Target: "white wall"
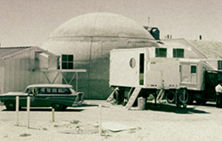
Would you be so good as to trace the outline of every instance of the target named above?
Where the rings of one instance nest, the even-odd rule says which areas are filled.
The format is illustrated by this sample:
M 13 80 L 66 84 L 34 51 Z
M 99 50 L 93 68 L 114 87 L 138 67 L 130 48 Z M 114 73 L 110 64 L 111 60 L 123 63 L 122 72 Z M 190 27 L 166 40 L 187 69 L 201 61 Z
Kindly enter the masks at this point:
M 120 49 L 118 50 L 112 50 L 110 56 L 110 85 L 127 86 L 135 86 L 139 85 L 139 53 L 145 53 L 145 50 L 137 49 L 138 50 L 126 49 Z M 134 68 L 130 67 L 130 61 L 133 57 L 135 60 L 135 66 Z

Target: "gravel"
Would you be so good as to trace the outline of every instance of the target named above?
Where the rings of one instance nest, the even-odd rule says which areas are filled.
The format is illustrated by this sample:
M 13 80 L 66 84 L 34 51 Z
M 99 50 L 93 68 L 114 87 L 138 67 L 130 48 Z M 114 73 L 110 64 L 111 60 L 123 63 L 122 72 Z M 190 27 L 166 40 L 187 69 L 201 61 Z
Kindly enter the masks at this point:
M 0 140 L 17 141 L 25 141 L 23 140 L 34 141 L 42 140 L 40 141 L 63 140 L 67 141 L 72 140 L 79 140 L 96 141 L 100 140 L 123 141 L 123 140 L 130 141 L 145 141 L 149 140 L 154 141 L 161 140 L 172 141 L 176 140 L 183 141 L 192 141 L 201 140 L 208 141 L 222 140 L 221 132 L 222 134 L 222 109 L 215 107 L 215 103 L 207 103 L 207 105 L 188 105 L 187 108 L 176 108 L 176 106 L 164 103 L 156 105 L 151 102 L 147 104 L 146 110 L 140 110 L 134 106 L 131 110 L 126 110 L 124 106 L 120 105 L 113 105 L 104 101 L 92 100 L 86 100 L 84 105 L 80 107 L 73 107 L 69 108 L 65 111 L 55 111 L 55 122 L 52 122 L 52 115 L 51 108 L 39 108 L 31 109 L 29 128 L 27 128 L 27 113 L 25 109 L 22 109 L 19 113 L 19 123 L 17 127 L 16 122 L 16 111 L 7 111 L 4 106 L 0 106 Z M 123 127 L 135 127 L 133 128 L 123 129 L 117 132 L 114 132 L 108 129 L 103 129 L 101 135 L 99 132 L 99 127 L 100 111 L 98 107 L 99 104 L 103 105 L 101 112 L 101 123 L 112 122 L 114 127 L 118 125 L 126 125 Z

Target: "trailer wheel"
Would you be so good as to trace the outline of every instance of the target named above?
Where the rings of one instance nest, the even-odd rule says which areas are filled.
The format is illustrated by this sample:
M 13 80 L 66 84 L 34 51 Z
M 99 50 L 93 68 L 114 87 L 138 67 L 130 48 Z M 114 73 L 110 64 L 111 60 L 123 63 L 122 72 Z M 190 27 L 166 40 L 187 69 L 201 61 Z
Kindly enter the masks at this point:
M 190 102 L 191 98 L 189 95 L 189 94 L 187 90 L 183 88 L 184 89 L 179 89 L 178 91 L 179 95 L 178 93 L 179 97 L 179 100 L 183 103 L 188 104 Z
M 15 110 L 15 101 L 10 101 L 12 100 L 8 101 L 7 101 L 5 105 L 7 110 Z
M 175 92 L 171 90 L 167 92 L 166 97 L 167 102 L 173 104 L 171 103 L 175 103 Z

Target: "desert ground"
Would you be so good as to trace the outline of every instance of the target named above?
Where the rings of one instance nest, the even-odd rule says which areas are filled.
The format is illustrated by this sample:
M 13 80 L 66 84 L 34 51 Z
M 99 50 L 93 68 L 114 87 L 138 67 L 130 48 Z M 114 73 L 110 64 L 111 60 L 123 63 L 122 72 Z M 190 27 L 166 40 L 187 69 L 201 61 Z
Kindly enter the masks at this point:
M 25 108 L 20 110 L 18 115 L 18 121 L 16 111 L 7 111 L 3 105 L 0 106 L 0 141 L 57 141 L 61 140 L 68 141 L 74 140 L 83 141 L 81 140 L 90 141 L 158 141 L 195 141 L 199 140 L 203 141 L 222 140 L 222 109 L 215 107 L 215 103 L 211 102 L 204 105 L 188 105 L 187 108 L 178 108 L 174 105 L 168 104 L 164 102 L 156 105 L 152 102 L 148 102 L 145 110 L 140 110 L 136 107 L 134 107 L 130 110 L 126 110 L 124 106 L 112 104 L 105 101 L 91 100 L 85 100 L 84 105 L 77 107 L 71 107 L 64 111 L 56 111 L 54 117 L 54 121 L 52 121 L 52 112 L 51 108 L 32 108 L 30 111 L 30 117 L 29 128 L 28 126 L 28 115 Z M 102 133 L 100 134 L 99 126 L 100 120 L 102 124 Z M 102 105 L 101 110 L 98 105 Z

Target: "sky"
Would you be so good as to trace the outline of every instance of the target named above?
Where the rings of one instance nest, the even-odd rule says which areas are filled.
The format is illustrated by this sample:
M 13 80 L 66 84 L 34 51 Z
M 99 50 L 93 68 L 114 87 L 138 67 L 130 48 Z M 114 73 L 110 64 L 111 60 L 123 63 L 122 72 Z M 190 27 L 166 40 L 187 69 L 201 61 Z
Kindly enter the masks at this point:
M 198 40 L 200 35 L 202 35 L 202 40 L 222 42 L 222 0 L 0 0 L 0 43 L 2 47 L 25 46 L 41 46 L 47 39 L 52 31 L 56 29 L 60 25 L 66 21 L 80 15 L 96 12 L 108 12 L 118 14 L 129 18 L 139 23 L 144 26 L 158 27 L 160 31 L 160 38 L 165 38 L 168 34 L 173 36 L 171 38 L 184 38 L 188 40 Z

